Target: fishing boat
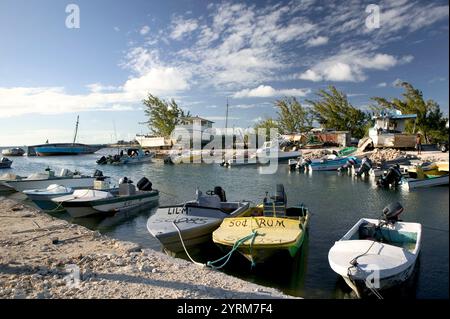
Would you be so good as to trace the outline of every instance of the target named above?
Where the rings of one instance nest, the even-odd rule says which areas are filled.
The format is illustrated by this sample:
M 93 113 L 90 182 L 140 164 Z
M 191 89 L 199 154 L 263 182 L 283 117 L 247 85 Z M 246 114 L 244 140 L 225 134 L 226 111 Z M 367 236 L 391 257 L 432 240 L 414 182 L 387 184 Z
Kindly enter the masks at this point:
M 200 150 L 187 150 L 181 152 L 177 151 L 173 151 L 166 157 L 164 162 L 168 164 L 172 164 L 193 163 L 202 163 L 202 151 Z
M 95 179 L 100 176 L 104 176 L 102 172 L 97 169 L 92 176 L 83 175 L 78 172 L 72 172 L 67 169 L 62 169 L 58 175 L 55 175 L 55 172 L 48 167 L 44 172 L 35 173 L 25 178 L 17 180 L 9 180 L 2 182 L 19 192 L 26 190 L 47 188 L 50 184 L 57 184 L 76 189 L 85 188 L 92 188 Z
M 282 146 L 288 142 L 283 140 L 272 140 L 274 141 L 267 141 L 263 143 L 262 147 L 258 148 L 255 154 L 250 157 L 250 159 L 257 159 L 258 163 L 263 163 L 261 164 L 267 163 L 273 161 L 287 161 L 290 159 L 298 158 L 302 153 L 294 147 L 290 150 L 287 150 L 287 147 Z
M 350 160 L 353 160 L 356 164 L 360 163 L 360 160 L 353 156 L 340 157 L 334 154 L 330 154 L 332 155 L 328 155 L 324 158 L 316 160 L 312 160 L 309 165 L 309 169 L 313 171 L 333 171 L 337 170 L 344 165 Z
M 22 148 L 8 148 L 10 149 L 6 149 L 2 150 L 2 155 L 7 156 L 22 156 L 26 153 L 25 152 Z
M 135 186 L 130 180 L 125 177 L 120 180 L 118 188 L 107 190 L 85 189 L 75 190 L 73 194 L 54 198 L 51 200 L 60 205 L 74 218 L 83 217 L 94 215 L 108 215 L 146 208 L 150 207 L 156 204 L 159 199 L 159 190 L 152 190 L 152 184 L 147 178 L 143 177 Z
M 277 186 L 276 195 L 270 198 L 265 198 L 263 204 L 249 210 L 241 217 L 226 218 L 217 230 L 213 232 L 213 241 L 218 245 L 226 250 L 237 249 L 242 255 L 253 263 L 261 263 L 272 257 L 284 252 L 287 252 L 291 257 L 295 257 L 301 247 L 306 235 L 310 215 L 308 210 L 303 204 L 296 206 L 286 207 L 287 199 L 282 183 Z
M 124 151 L 120 151 L 119 154 L 106 156 L 102 156 L 99 160 L 95 161 L 100 165 L 108 164 L 113 165 L 122 165 L 135 164 L 148 163 L 152 162 L 152 157 L 153 159 L 156 153 L 148 151 L 144 151 L 139 148 L 129 148 Z
M 72 155 L 91 154 L 95 152 L 104 147 L 103 145 L 89 145 L 78 143 L 76 143 L 79 121 L 79 116 L 77 116 L 77 120 L 75 130 L 74 138 L 72 143 L 48 143 L 48 140 L 45 144 L 30 146 L 28 148 L 28 156 L 49 156 Z
M 13 162 L 14 161 L 12 161 L 5 157 L 2 157 L 0 160 L 0 169 L 4 169 L 11 168 L 11 166 Z
M 22 192 L 42 210 L 48 212 L 58 212 L 64 210 L 63 206 L 58 203 L 54 202 L 53 199 L 58 197 L 70 195 L 74 193 L 74 189 L 63 185 L 56 184 L 52 184 L 47 187 L 42 189 L 25 190 Z M 93 186 L 92 184 L 94 190 L 111 190 L 110 178 L 103 176 L 98 176 L 94 181 Z
M 438 163 L 433 163 L 427 166 L 428 167 L 427 171 L 420 166 L 417 166 L 413 169 L 409 169 L 408 172 L 409 176 L 403 179 L 401 184 L 408 188 L 410 190 L 418 188 L 432 187 L 434 186 L 449 185 L 449 179 L 448 162 L 442 162 Z
M 390 205 L 383 210 L 383 220 L 364 218 L 360 219 L 340 240 L 336 242 L 330 250 L 328 256 L 330 267 L 345 280 L 348 285 L 360 298 L 370 293 L 375 294 L 378 298 L 382 297 L 381 291 L 395 286 L 404 282 L 410 277 L 413 272 L 416 261 L 420 251 L 421 243 L 422 227 L 419 223 L 400 222 L 397 217 L 403 212 L 403 208 L 398 202 Z
M 225 191 L 220 187 L 216 187 L 211 191 L 207 191 L 205 195 L 199 190 L 196 191 L 196 199 L 192 201 L 188 201 L 182 204 L 169 206 L 161 207 L 147 220 L 147 228 L 151 235 L 159 240 L 165 249 L 173 253 L 178 253 L 184 251 L 183 245 L 188 249 L 200 244 L 205 243 L 210 241 L 212 232 L 218 227 L 224 218 L 232 216 L 239 216 L 249 209 L 250 203 L 246 201 L 227 202 Z

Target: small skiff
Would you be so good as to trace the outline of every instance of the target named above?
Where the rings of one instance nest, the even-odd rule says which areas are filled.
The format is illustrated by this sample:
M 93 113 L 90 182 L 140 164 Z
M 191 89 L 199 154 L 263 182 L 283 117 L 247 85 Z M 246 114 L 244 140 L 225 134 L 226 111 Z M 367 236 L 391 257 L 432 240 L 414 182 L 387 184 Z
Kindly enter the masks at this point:
M 388 207 L 383 211 L 385 220 L 362 218 L 330 249 L 328 256 L 330 267 L 345 280 L 349 286 L 360 298 L 372 293 L 381 298 L 381 291 L 405 282 L 412 274 L 421 246 L 421 223 L 398 222 L 398 216 L 404 209 L 397 203 Z
M 281 184 L 277 186 L 277 195 L 272 197 L 273 201 L 265 199 L 264 204 L 253 208 L 246 212 L 243 217 L 226 218 L 217 230 L 213 232 L 213 241 L 219 246 L 227 250 L 235 249 L 239 242 L 246 238 L 237 248 L 240 253 L 251 262 L 256 264 L 261 263 L 272 257 L 284 252 L 287 252 L 291 257 L 295 257 L 301 247 L 305 237 L 309 221 L 309 213 L 307 208 L 302 205 L 290 207 L 286 208 L 286 197 L 284 192 L 284 188 Z
M 212 232 L 217 229 L 224 218 L 232 216 L 239 216 L 249 209 L 250 203 L 245 201 L 239 202 L 227 202 L 225 193 L 221 187 L 215 187 L 213 191 L 208 191 L 205 195 L 197 189 L 196 200 L 187 202 L 183 204 L 164 207 L 159 207 L 155 213 L 147 220 L 147 228 L 151 235 L 159 240 L 165 249 L 175 254 L 184 251 L 183 242 L 187 250 L 197 245 L 211 241 Z
M 143 209 L 156 204 L 159 198 L 159 191 L 151 189 L 151 182 L 147 178 L 142 178 L 137 184 L 137 188 L 126 179 L 122 179 L 119 183 L 119 188 L 107 190 L 83 189 L 75 190 L 72 195 L 61 196 L 51 199 L 56 203 L 62 206 L 71 216 L 75 218 L 93 215 L 105 215 L 134 210 L 135 209 Z
M 53 184 L 44 189 L 24 190 L 23 193 L 31 200 L 41 209 L 44 211 L 50 211 L 55 212 L 64 210 L 62 206 L 55 203 L 52 199 L 57 197 L 69 195 L 75 191 L 72 188 L 56 184 Z

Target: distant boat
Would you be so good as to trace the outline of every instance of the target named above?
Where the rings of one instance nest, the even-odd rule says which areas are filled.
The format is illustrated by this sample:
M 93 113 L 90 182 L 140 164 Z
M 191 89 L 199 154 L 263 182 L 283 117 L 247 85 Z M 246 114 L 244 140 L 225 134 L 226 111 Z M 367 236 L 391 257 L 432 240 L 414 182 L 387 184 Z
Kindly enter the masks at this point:
M 119 154 L 113 155 L 103 156 L 95 162 L 100 165 L 103 165 L 105 164 L 116 165 L 135 164 L 148 163 L 152 162 L 152 158 L 155 156 L 155 152 L 145 151 L 139 148 L 130 148 L 125 150 L 125 154 L 122 150 Z
M 94 153 L 100 149 L 104 147 L 104 145 L 90 145 L 75 143 L 77 136 L 79 121 L 79 115 L 77 119 L 74 138 L 72 143 L 47 143 L 39 145 L 29 146 L 28 149 L 28 156 L 48 156 L 71 155 L 90 154 Z
M 103 176 L 102 171 L 96 171 L 93 176 L 89 176 L 81 175 L 77 172 L 73 173 L 66 169 L 62 169 L 60 175 L 56 176 L 53 170 L 48 169 L 42 173 L 35 173 L 27 177 L 22 179 L 12 180 L 6 180 L 2 183 L 12 188 L 19 192 L 26 190 L 35 189 L 40 189 L 45 188 L 52 184 L 56 184 L 76 189 L 85 188 L 92 188 L 96 178 Z
M 2 150 L 2 155 L 7 156 L 22 156 L 26 153 L 25 152 L 22 148 L 8 148 L 10 149 L 6 149 Z
M 2 157 L 0 160 L 0 169 L 10 168 L 13 162 L 7 158 L 6 157 Z

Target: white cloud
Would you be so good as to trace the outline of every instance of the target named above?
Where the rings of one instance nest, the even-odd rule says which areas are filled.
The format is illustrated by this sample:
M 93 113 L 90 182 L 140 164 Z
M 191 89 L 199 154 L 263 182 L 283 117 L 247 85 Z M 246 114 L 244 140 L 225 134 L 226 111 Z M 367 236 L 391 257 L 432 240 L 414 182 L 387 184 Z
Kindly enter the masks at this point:
M 315 82 L 324 80 L 340 82 L 344 81 L 355 82 L 359 82 L 364 81 L 367 77 L 366 70 L 387 70 L 397 65 L 408 63 L 412 61 L 413 57 L 410 55 L 398 58 L 388 54 L 380 53 L 372 54 L 365 52 L 363 48 L 359 50 L 350 48 L 342 52 L 318 62 L 312 67 L 299 75 L 300 79 L 313 81 Z
M 235 98 L 261 97 L 269 97 L 286 95 L 287 96 L 297 96 L 304 97 L 312 91 L 309 89 L 283 89 L 277 90 L 270 86 L 265 85 L 261 85 L 253 89 L 244 89 L 236 93 L 232 96 Z
M 147 35 L 145 34 L 149 33 L 150 29 L 150 27 L 146 25 L 142 27 L 139 32 L 140 32 L 141 35 Z
M 194 31 L 198 28 L 198 23 L 196 19 L 188 19 L 186 20 L 181 17 L 176 17 L 172 22 L 173 26 L 172 27 L 172 31 L 169 37 L 175 40 L 179 40 L 183 38 L 185 34 L 188 34 Z
M 114 31 L 119 32 L 120 30 L 120 28 L 116 26 L 113 27 Z
M 172 95 L 189 88 L 189 83 L 190 75 L 173 67 L 155 66 L 142 75 L 130 78 L 120 87 L 106 86 L 96 83 L 87 85 L 91 92 L 85 94 L 71 94 L 67 92 L 61 87 L 17 87 L 5 88 L 0 87 L 0 117 L 8 117 L 34 113 L 37 114 L 56 114 L 89 111 L 127 111 L 132 110 L 134 105 L 141 104 L 141 100 L 149 93 L 161 96 Z
M 310 69 L 308 70 L 301 74 L 299 76 L 300 79 L 307 80 L 315 82 L 321 81 L 323 77 L 314 71 Z
M 380 82 L 382 83 L 378 83 L 377 86 L 377 87 L 382 88 L 383 87 L 387 87 L 387 83 L 385 82 Z
M 328 37 L 324 36 L 317 36 L 319 37 L 312 38 L 310 39 L 306 42 L 307 46 L 313 47 L 323 45 L 328 43 L 329 39 Z

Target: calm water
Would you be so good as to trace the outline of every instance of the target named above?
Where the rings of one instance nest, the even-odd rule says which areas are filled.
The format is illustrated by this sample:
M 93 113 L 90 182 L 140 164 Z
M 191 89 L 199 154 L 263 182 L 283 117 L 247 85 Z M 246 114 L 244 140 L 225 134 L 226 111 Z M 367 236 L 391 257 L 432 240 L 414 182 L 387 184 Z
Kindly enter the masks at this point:
M 309 298 L 346 298 L 350 296 L 347 287 L 329 267 L 327 255 L 331 246 L 361 217 L 378 218 L 385 206 L 394 201 L 398 201 L 405 207 L 402 220 L 423 223 L 423 237 L 421 254 L 416 280 L 406 297 L 413 298 L 448 298 L 449 252 L 449 187 L 440 187 L 409 192 L 400 190 L 379 190 L 370 179 L 363 180 L 333 172 L 320 172 L 309 174 L 289 172 L 286 165 L 281 165 L 275 175 L 264 175 L 255 167 L 244 167 L 227 169 L 216 165 L 165 165 L 157 159 L 154 163 L 124 167 L 97 166 L 94 161 L 111 150 L 104 149 L 94 155 L 59 157 L 30 157 L 14 158 L 13 169 L 8 171 L 21 175 L 25 175 L 42 170 L 48 166 L 57 171 L 63 168 L 76 169 L 84 173 L 92 173 L 96 168 L 117 180 L 125 175 L 137 182 L 140 177 L 145 176 L 151 180 L 155 188 L 161 190 L 160 205 L 166 205 L 193 199 L 196 187 L 204 191 L 219 185 L 225 189 L 229 200 L 245 199 L 260 203 L 266 191 L 273 192 L 276 183 L 284 183 L 289 204 L 305 203 L 312 213 L 308 239 L 305 244 L 301 253 L 293 262 L 286 258 L 251 271 L 249 263 L 237 255 L 233 257 L 233 261 L 225 272 L 256 283 L 278 288 L 289 294 Z M 160 244 L 146 231 L 146 220 L 155 209 L 129 216 L 117 216 L 104 219 L 88 218 L 77 222 L 94 229 L 98 229 L 112 237 L 136 242 L 146 247 L 161 250 Z M 214 259 L 222 253 L 211 245 L 196 253 L 195 258 L 204 261 Z

